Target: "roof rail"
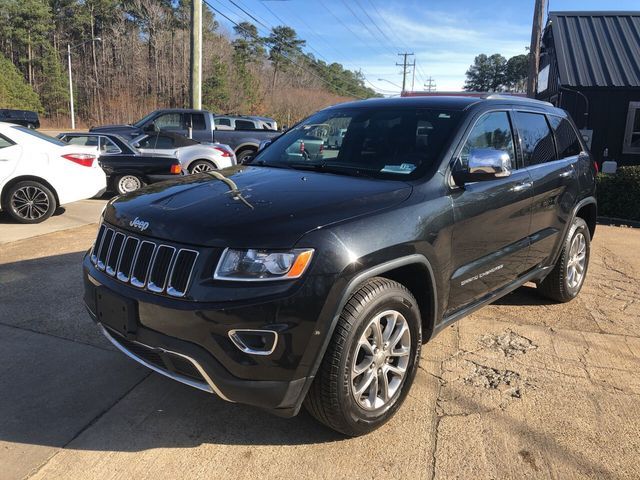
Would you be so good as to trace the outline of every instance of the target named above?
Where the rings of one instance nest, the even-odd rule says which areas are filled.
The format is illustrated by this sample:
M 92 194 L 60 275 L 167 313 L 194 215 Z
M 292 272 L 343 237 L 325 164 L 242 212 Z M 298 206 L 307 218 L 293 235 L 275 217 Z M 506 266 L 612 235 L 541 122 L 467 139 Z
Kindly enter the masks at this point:
M 501 94 L 492 93 L 482 97 L 482 98 L 492 100 L 509 100 L 513 101 L 514 100 L 519 101 L 525 103 L 535 103 L 544 105 L 549 106 L 554 106 L 552 103 L 527 97 L 515 96 L 517 95 Z

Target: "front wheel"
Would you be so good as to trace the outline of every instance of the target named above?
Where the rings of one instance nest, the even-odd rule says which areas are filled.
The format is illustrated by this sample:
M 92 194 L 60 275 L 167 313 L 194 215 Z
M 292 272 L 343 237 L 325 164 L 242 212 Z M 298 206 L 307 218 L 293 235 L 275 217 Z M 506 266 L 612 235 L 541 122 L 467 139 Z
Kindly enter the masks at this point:
M 14 220 L 20 223 L 27 224 L 33 224 L 42 222 L 52 216 L 57 207 L 55 196 L 50 189 L 41 183 L 36 181 L 23 181 L 15 184 L 8 190 L 3 207 Z
M 116 177 L 115 183 L 115 188 L 118 194 L 122 195 L 128 193 L 132 192 L 141 188 L 144 184 L 141 178 L 135 175 L 131 174 L 127 174 Z
M 576 217 L 570 227 L 562 248 L 561 254 L 553 270 L 537 287 L 544 296 L 561 303 L 568 302 L 577 296 L 581 289 L 586 276 L 590 253 L 590 234 L 587 224 L 582 218 Z
M 237 154 L 237 162 L 238 164 L 242 164 L 248 157 L 251 157 L 255 155 L 255 151 L 248 149 L 247 150 L 243 150 L 238 153 Z
M 419 308 L 413 295 L 400 283 L 384 278 L 373 278 L 366 283 L 351 297 L 341 314 L 317 375 L 305 400 L 305 406 L 312 416 L 329 427 L 346 435 L 357 436 L 371 432 L 389 420 L 398 409 L 406 396 L 416 374 L 421 349 L 421 325 Z

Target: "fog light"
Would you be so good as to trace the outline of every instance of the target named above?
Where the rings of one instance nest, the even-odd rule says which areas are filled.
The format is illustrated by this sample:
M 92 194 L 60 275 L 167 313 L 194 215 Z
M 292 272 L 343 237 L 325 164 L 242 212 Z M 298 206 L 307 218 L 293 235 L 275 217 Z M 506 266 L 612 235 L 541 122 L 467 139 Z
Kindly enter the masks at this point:
M 255 355 L 270 355 L 275 349 L 278 339 L 278 335 L 276 331 L 270 330 L 236 329 L 228 331 L 229 337 L 236 347 L 245 353 Z

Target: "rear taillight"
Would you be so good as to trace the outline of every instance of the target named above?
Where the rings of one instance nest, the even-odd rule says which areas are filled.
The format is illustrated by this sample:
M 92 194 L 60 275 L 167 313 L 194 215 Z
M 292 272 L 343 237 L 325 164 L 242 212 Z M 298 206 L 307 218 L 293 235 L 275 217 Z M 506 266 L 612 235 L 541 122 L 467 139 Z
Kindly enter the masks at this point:
M 231 157 L 231 153 L 228 151 L 222 148 L 218 147 L 212 147 L 216 150 L 221 153 L 223 157 Z
M 61 157 L 85 167 L 92 167 L 96 156 L 91 154 L 66 154 Z
M 171 165 L 170 172 L 172 174 L 180 174 L 182 170 L 180 164 L 173 164 L 175 165 Z
M 597 161 L 593 161 L 596 173 L 597 175 L 599 172 L 599 167 Z
M 324 145 L 325 144 L 321 143 L 319 149 L 319 153 L 322 154 L 324 150 Z

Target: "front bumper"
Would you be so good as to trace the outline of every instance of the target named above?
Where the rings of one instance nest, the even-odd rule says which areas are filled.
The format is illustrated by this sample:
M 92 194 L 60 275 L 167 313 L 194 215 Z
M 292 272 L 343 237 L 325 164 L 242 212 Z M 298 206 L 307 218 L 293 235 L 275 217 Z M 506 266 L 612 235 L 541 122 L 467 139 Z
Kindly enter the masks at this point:
M 175 299 L 151 293 L 123 284 L 95 268 L 88 255 L 84 259 L 85 303 L 91 316 L 108 339 L 120 350 L 134 360 L 161 374 L 188 385 L 217 395 L 224 400 L 256 406 L 286 417 L 297 414 L 312 379 L 310 362 L 304 360 L 308 345 L 316 340 L 312 334 L 317 318 L 305 297 L 304 291 L 264 300 L 256 305 L 246 303 L 224 306 L 184 299 Z M 259 357 L 241 352 L 228 337 L 229 330 L 241 328 L 264 328 L 268 326 L 279 330 L 277 347 L 272 355 Z M 127 329 L 115 329 L 98 319 L 97 294 L 106 290 L 114 294 L 130 303 L 135 314 L 135 327 Z M 304 317 L 294 318 L 291 312 L 300 312 Z

